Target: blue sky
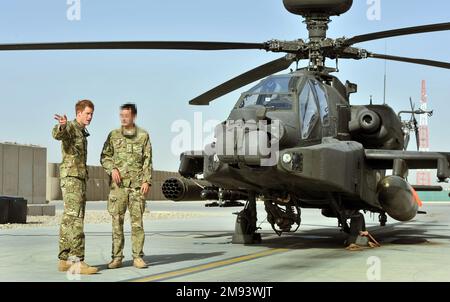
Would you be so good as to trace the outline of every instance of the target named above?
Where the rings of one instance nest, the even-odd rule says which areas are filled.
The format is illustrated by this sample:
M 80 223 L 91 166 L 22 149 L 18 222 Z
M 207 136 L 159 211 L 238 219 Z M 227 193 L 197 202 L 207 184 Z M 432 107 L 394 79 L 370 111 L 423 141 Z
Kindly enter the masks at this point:
M 119 125 L 118 106 L 130 100 L 138 105 L 138 124 L 150 132 L 154 149 L 154 165 L 156 169 L 177 170 L 179 155 L 171 153 L 171 142 L 177 134 L 170 130 L 174 120 L 186 120 L 193 123 L 194 112 L 201 112 L 204 120 L 224 120 L 244 88 L 224 96 L 208 107 L 194 107 L 187 104 L 188 100 L 234 76 L 281 56 L 256 50 L 204 52 L 198 51 L 64 51 L 0 52 L 0 100 L 3 110 L 0 122 L 0 142 L 12 142 L 41 145 L 48 148 L 48 162 L 60 162 L 60 145 L 50 137 L 54 113 L 67 113 L 72 119 L 75 101 L 82 98 L 92 99 L 97 106 L 90 129 L 88 164 L 98 165 L 102 145 L 109 131 Z M 150 0 L 111 1 L 105 0 L 81 0 L 81 20 L 69 21 L 66 16 L 68 5 L 66 0 L 15 0 L 0 2 L 0 43 L 83 41 L 139 40 L 176 40 L 262 42 L 273 38 L 284 39 L 307 38 L 307 33 L 300 17 L 287 13 L 280 0 L 232 0 L 222 1 L 200 0 Z M 402 63 L 388 62 L 387 102 L 396 110 L 407 109 L 409 96 L 419 103 L 421 79 L 427 80 L 430 107 L 436 111 L 430 122 L 432 149 L 450 152 L 449 126 L 450 74 L 448 70 Z M 367 18 L 368 5 L 366 0 L 356 0 L 350 12 L 334 18 L 327 36 L 335 38 L 403 27 L 450 21 L 450 2 L 443 0 L 420 1 L 416 0 L 381 0 L 381 19 L 373 22 Z M 450 61 L 450 31 L 379 40 L 356 45 L 374 52 L 396 55 Z M 384 61 L 372 59 L 361 61 L 341 61 L 339 77 L 342 81 L 349 80 L 359 85 L 359 92 L 351 98 L 353 104 L 367 103 L 371 94 L 376 102 L 382 102 Z

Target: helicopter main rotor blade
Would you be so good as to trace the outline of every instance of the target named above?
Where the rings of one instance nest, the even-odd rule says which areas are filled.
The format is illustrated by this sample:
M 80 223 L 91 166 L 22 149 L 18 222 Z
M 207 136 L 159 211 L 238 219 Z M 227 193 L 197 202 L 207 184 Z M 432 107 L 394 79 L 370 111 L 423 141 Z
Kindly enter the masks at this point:
M 368 57 L 388 60 L 404 62 L 417 64 L 430 66 L 442 68 L 450 69 L 450 63 L 446 62 L 437 61 L 422 59 L 412 58 L 393 56 L 381 54 L 372 53 L 368 53 Z
M 114 49 L 150 49 L 173 50 L 227 50 L 250 49 L 268 49 L 265 43 L 251 43 L 229 42 L 215 42 L 193 41 L 111 41 L 109 42 L 72 42 L 50 43 L 30 43 L 8 44 L 0 44 L 0 51 L 11 51 L 34 50 L 91 50 Z
M 377 32 L 361 35 L 356 36 L 345 40 L 344 44 L 348 46 L 358 43 L 380 39 L 399 36 L 431 32 L 450 30 L 450 22 L 446 22 L 448 23 L 443 23 L 426 25 L 413 27 L 403 28 L 385 31 Z
M 194 105 L 207 105 L 214 100 L 226 94 L 242 87 L 253 82 L 275 73 L 286 69 L 296 60 L 296 56 L 290 54 L 283 57 L 270 62 L 253 69 L 234 78 L 220 85 L 189 101 L 189 104 Z

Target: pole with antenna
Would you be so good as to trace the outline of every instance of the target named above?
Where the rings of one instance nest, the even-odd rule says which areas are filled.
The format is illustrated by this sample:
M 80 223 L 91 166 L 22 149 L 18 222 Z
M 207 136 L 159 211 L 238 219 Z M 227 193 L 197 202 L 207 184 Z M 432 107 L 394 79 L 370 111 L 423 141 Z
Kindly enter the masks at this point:
M 385 58 L 384 63 L 384 84 L 383 101 L 383 105 L 387 104 L 386 103 L 386 94 L 387 78 L 387 61 Z M 387 42 L 385 42 L 385 54 L 387 54 Z

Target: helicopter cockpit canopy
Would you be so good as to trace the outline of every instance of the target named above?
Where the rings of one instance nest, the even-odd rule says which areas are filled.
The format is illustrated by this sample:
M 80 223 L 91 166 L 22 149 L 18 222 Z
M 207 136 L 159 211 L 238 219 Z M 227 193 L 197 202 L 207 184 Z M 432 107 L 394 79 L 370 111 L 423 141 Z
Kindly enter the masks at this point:
M 238 107 L 242 108 L 255 105 L 260 105 L 270 109 L 292 110 L 294 99 L 293 91 L 298 78 L 288 75 L 282 76 L 273 76 L 263 80 L 251 89 L 243 94 Z

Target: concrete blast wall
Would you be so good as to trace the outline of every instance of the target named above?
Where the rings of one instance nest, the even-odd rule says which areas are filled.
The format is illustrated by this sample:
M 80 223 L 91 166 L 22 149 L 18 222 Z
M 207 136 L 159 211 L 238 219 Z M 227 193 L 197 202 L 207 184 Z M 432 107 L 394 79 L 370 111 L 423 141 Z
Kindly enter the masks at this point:
M 40 215 L 48 212 L 53 213 L 55 207 L 48 209 L 43 208 L 48 201 L 57 200 L 62 200 L 62 194 L 60 186 L 59 164 L 49 163 L 47 166 L 47 155 L 46 148 L 8 143 L 0 143 L 0 195 L 24 197 L 27 200 L 29 213 L 33 215 Z M 87 185 L 87 201 L 94 201 L 107 200 L 109 192 L 109 177 L 101 166 L 88 166 L 89 178 Z M 155 171 L 153 173 L 153 185 L 150 193 L 148 197 L 149 200 L 165 200 L 161 188 L 162 184 L 167 178 L 179 176 L 177 172 Z
M 15 196 L 19 196 L 25 198 L 29 204 L 46 204 L 46 149 L 41 147 L 20 145 L 5 143 L 0 143 L 0 195 Z
M 101 166 L 88 166 L 89 179 L 87 183 L 87 201 L 103 201 L 108 199 L 109 191 L 109 176 Z M 62 200 L 62 193 L 60 187 L 60 183 L 59 164 L 53 163 L 49 163 L 47 166 L 47 200 L 51 201 L 54 200 Z M 177 172 L 159 171 L 155 170 L 152 172 L 153 176 L 153 185 L 147 200 L 166 200 L 161 191 L 162 184 L 167 178 L 180 176 Z

